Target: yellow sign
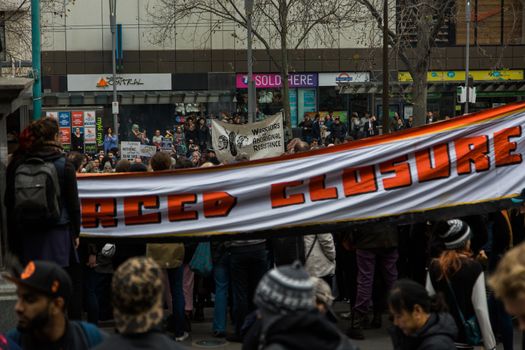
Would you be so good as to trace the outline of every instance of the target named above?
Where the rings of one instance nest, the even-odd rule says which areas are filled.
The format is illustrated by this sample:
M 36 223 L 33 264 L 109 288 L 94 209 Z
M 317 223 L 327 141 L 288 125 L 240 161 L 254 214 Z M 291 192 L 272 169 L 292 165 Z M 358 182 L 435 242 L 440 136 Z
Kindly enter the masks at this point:
M 477 71 L 470 71 L 469 74 L 475 81 L 499 81 L 522 80 L 524 79 L 524 70 L 479 70 Z M 432 71 L 427 73 L 428 82 L 465 81 L 465 71 Z M 398 82 L 413 82 L 412 78 L 409 72 L 398 72 Z

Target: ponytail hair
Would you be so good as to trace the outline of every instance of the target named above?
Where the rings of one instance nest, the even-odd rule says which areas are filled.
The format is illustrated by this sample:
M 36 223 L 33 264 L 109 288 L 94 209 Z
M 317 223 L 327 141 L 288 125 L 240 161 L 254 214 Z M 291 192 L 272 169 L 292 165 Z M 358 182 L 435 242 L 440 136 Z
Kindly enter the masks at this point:
M 425 288 L 420 284 L 414 281 L 407 279 L 401 279 L 394 284 L 388 295 L 388 305 L 395 312 L 400 313 L 404 311 L 411 312 L 413 311 L 416 305 L 419 305 L 425 313 L 432 313 L 447 312 L 447 307 L 441 295 L 439 294 L 433 297 L 430 296 Z
M 31 150 L 37 147 L 41 146 L 47 142 L 55 141 L 55 138 L 59 131 L 58 121 L 56 119 L 47 117 L 33 122 L 22 131 L 19 138 L 19 152 L 25 152 Z

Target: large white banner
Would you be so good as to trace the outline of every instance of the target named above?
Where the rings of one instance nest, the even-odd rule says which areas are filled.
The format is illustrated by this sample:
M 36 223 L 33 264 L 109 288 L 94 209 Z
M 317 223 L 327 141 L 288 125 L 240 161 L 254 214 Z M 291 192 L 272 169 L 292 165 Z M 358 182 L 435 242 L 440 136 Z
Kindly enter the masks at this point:
M 233 124 L 212 120 L 212 144 L 217 156 L 220 161 L 228 164 L 234 162 L 237 156 L 245 153 L 250 160 L 262 159 L 281 155 L 284 151 L 284 134 L 282 112 L 267 118 L 263 121 L 249 124 Z
M 495 205 L 505 205 L 525 187 L 525 168 L 522 162 L 525 146 L 522 127 L 525 123 L 525 103 L 503 107 L 389 135 L 378 136 L 320 150 L 245 163 L 234 164 L 213 168 L 203 168 L 153 173 L 113 174 L 87 174 L 80 177 L 78 183 L 82 207 L 82 233 L 87 236 L 142 237 L 165 237 L 208 236 L 234 233 L 255 235 L 292 230 L 303 232 L 317 228 L 324 230 L 327 225 L 390 218 L 394 219 L 442 212 L 454 217 L 465 214 L 464 209 Z

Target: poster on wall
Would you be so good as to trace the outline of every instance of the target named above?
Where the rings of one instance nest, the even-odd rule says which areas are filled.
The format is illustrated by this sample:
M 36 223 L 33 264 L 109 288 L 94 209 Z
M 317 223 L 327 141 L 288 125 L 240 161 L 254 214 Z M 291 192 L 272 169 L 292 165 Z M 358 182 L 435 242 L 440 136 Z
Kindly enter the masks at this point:
M 83 127 L 84 125 L 84 113 L 81 111 L 74 111 L 71 113 L 72 117 L 72 127 Z
M 84 140 L 85 144 L 95 144 L 96 146 L 96 127 L 85 127 L 84 130 Z
M 104 145 L 104 132 L 102 116 L 97 116 L 96 121 L 96 141 L 97 147 L 102 148 Z
M 71 120 L 69 117 L 69 113 L 64 113 L 60 112 L 58 116 L 58 124 L 59 124 L 61 128 L 69 128 L 71 125 Z
M 46 112 L 46 117 L 55 118 L 53 119 L 58 119 L 58 112 L 52 111 L 48 112 Z
M 61 127 L 59 133 L 60 131 L 60 140 L 63 145 L 66 144 L 70 144 L 71 142 L 71 129 L 68 127 Z
M 95 126 L 96 124 L 96 112 L 94 111 L 85 111 L 84 114 L 84 125 L 87 126 Z
M 58 112 L 58 117 L 59 125 L 61 128 L 70 127 L 71 125 L 71 114 L 70 112 L 60 111 L 62 112 Z

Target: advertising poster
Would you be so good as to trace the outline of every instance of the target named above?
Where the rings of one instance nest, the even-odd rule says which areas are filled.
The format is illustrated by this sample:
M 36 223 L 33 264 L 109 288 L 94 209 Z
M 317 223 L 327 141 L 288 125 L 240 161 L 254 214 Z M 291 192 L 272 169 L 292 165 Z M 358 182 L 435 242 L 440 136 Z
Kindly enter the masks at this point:
M 97 116 L 96 119 L 96 141 L 97 147 L 102 148 L 103 148 L 104 144 L 104 130 L 102 116 Z
M 95 144 L 96 146 L 96 127 L 85 127 L 84 130 L 84 143 L 87 144 Z
M 96 112 L 94 111 L 85 111 L 84 114 L 84 125 L 87 126 L 95 126 L 96 124 Z
M 83 127 L 84 125 L 84 112 L 80 111 L 74 111 L 71 113 L 72 117 L 72 127 Z
M 69 113 L 65 112 L 60 112 L 58 115 L 58 124 L 59 124 L 61 128 L 67 128 L 71 126 L 71 120 L 69 117 Z
M 60 128 L 71 127 L 71 114 L 70 112 L 60 111 L 62 112 L 58 112 L 58 116 L 59 124 Z
M 50 112 L 46 112 L 46 117 L 55 118 L 53 119 L 58 119 L 58 112 L 52 111 Z
M 60 139 L 62 144 L 70 144 L 71 142 L 71 129 L 68 127 L 60 127 Z

